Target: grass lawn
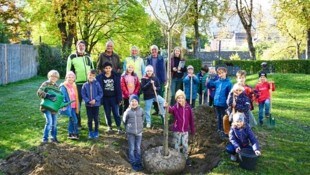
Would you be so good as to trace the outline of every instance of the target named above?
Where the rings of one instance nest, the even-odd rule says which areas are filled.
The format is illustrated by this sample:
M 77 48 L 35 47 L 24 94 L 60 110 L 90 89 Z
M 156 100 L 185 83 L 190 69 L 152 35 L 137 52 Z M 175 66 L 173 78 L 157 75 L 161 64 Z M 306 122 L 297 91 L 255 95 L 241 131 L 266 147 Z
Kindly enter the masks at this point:
M 272 115 L 276 117 L 276 127 L 271 129 L 265 125 L 254 129 L 258 136 L 262 147 L 262 155 L 258 161 L 257 170 L 252 172 L 243 170 L 238 167 L 236 163 L 230 161 L 228 154 L 223 153 L 223 160 L 218 167 L 216 167 L 210 174 L 306 174 L 310 174 L 310 118 L 306 115 L 310 113 L 310 92 L 309 94 L 310 75 L 298 74 L 276 74 L 267 76 L 269 80 L 274 80 L 276 84 L 276 90 L 273 94 Z M 28 150 L 39 145 L 41 142 L 43 128 L 45 123 L 45 119 L 39 109 L 40 100 L 36 95 L 36 90 L 45 79 L 41 77 L 37 77 L 32 79 L 10 84 L 5 86 L 0 86 L 0 159 L 3 159 L 17 149 Z M 58 134 L 60 142 L 66 140 L 66 143 L 81 146 L 89 146 L 93 143 L 87 139 L 87 130 L 81 130 L 81 141 L 77 142 L 73 142 L 66 139 L 67 135 L 67 117 L 60 117 L 58 121 Z M 253 86 L 258 80 L 257 75 L 252 75 L 247 77 L 247 83 Z M 86 127 L 85 107 L 83 105 L 82 110 L 82 125 Z M 257 119 L 257 105 L 254 114 Z M 102 107 L 99 112 L 102 113 Z

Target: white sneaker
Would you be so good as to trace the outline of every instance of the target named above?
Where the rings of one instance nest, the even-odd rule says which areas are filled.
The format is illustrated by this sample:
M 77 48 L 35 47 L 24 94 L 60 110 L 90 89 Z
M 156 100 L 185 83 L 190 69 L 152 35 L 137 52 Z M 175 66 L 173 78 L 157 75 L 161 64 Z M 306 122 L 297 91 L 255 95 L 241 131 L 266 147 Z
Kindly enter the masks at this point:
M 232 154 L 230 158 L 231 160 L 232 161 L 237 161 L 237 156 L 233 155 Z
M 147 123 L 146 128 L 151 128 L 151 124 L 149 123 Z

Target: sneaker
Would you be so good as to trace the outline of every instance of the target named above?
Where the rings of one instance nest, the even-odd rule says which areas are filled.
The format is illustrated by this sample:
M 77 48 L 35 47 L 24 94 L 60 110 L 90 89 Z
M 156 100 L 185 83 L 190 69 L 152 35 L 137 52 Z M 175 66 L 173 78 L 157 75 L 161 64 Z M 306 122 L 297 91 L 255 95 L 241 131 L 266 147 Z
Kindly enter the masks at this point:
M 188 166 L 192 166 L 191 162 L 188 158 L 186 161 L 186 165 Z
M 151 124 L 149 123 L 147 123 L 146 128 L 151 128 Z
M 263 124 L 263 121 L 261 119 L 259 122 L 260 126 L 264 125 Z
M 93 139 L 94 138 L 93 133 L 91 130 L 88 135 L 88 139 Z
M 72 134 L 71 139 L 74 140 L 78 140 L 79 139 L 77 135 L 78 134 Z
M 99 136 L 99 132 L 97 131 L 98 132 L 93 132 L 93 138 L 97 139 Z
M 113 132 L 113 128 L 112 127 L 108 127 L 107 132 L 108 133 L 112 133 Z
M 125 133 L 122 129 L 118 129 L 117 133 L 120 134 L 124 134 Z
M 48 139 L 43 139 L 42 142 L 43 144 L 48 143 Z
M 233 155 L 232 154 L 230 158 L 231 160 L 232 161 L 237 161 L 237 156 Z
M 265 118 L 269 118 L 271 116 L 269 115 L 265 115 Z
M 60 143 L 57 138 L 52 138 L 51 141 L 52 143 L 56 143 L 56 144 Z

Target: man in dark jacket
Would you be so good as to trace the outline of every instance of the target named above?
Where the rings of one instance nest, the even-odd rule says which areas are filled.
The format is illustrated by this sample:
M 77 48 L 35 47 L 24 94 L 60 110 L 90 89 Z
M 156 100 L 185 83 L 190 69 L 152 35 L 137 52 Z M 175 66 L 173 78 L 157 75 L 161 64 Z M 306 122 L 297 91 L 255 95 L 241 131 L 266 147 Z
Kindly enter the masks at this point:
M 98 69 L 99 73 L 104 72 L 104 65 L 107 61 L 108 62 L 112 64 L 112 70 L 117 73 L 120 74 L 121 72 L 121 68 L 120 57 L 115 53 L 113 49 L 114 49 L 114 43 L 112 41 L 108 41 L 106 44 L 106 49 L 104 53 L 103 51 L 100 55 L 98 59 L 97 66 L 97 71 Z

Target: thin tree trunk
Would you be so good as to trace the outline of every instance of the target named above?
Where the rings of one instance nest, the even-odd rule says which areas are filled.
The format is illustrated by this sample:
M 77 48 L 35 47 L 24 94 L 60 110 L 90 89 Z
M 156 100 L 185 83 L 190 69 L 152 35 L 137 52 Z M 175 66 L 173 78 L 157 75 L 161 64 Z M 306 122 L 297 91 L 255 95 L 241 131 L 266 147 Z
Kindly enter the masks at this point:
M 198 14 L 199 12 L 198 1 L 196 0 L 194 2 L 194 10 L 195 14 L 193 26 L 194 26 L 194 38 L 195 36 L 193 46 L 193 52 L 195 56 L 195 57 L 199 57 L 198 56 L 200 49 L 200 36 L 199 31 Z
M 256 60 L 256 50 L 254 46 L 251 32 L 251 27 L 247 27 L 249 28 L 246 28 L 247 39 L 248 47 L 250 55 L 250 57 L 254 60 Z
M 297 59 L 300 59 L 300 45 L 301 43 L 300 42 L 296 42 L 296 55 Z
M 307 40 L 306 47 L 306 59 L 309 59 L 310 57 L 310 27 L 307 31 L 307 37 L 306 42 Z

